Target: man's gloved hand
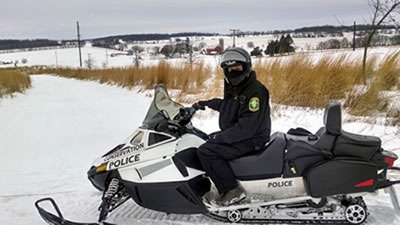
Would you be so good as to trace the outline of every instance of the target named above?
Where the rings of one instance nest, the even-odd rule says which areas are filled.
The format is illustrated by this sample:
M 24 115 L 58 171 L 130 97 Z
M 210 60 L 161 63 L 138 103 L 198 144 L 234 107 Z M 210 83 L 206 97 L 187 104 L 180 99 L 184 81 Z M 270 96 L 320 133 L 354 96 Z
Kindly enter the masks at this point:
M 184 108 L 180 108 L 180 112 L 181 122 L 179 122 L 183 125 L 187 124 L 191 119 L 195 112 L 196 111 L 192 108 L 190 107 L 186 107 Z
M 195 103 L 191 106 L 197 110 L 205 110 L 205 106 L 207 106 L 207 101 L 199 101 Z
M 208 138 L 207 142 L 212 143 L 219 144 L 220 142 L 219 132 L 215 133 L 213 133 L 209 135 L 209 140 Z

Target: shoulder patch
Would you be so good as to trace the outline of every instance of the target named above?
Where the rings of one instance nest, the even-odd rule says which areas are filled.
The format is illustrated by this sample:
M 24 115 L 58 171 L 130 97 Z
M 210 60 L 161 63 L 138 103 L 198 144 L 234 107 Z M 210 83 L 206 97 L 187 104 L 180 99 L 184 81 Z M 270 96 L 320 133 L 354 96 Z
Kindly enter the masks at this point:
M 257 97 L 252 97 L 249 101 L 249 110 L 253 112 L 255 112 L 259 110 L 259 98 Z

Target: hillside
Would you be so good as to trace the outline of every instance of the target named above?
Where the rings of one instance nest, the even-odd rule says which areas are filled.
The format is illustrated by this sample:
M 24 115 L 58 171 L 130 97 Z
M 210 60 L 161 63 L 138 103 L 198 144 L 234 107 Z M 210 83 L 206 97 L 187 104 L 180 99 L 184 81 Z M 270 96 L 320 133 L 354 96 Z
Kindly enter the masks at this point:
M 101 43 L 100 42 L 112 43 L 117 40 L 121 40 L 125 42 L 152 41 L 168 40 L 172 38 L 197 37 L 202 37 L 231 36 L 231 33 L 220 34 L 216 33 L 194 32 L 184 32 L 180 33 L 155 33 L 133 34 L 115 35 L 95 38 L 83 39 L 83 42 Z M 239 31 L 236 35 L 240 37 L 251 35 L 270 35 L 291 34 L 295 36 L 318 36 L 343 37 L 343 33 L 349 32 L 353 32 L 354 28 L 353 26 L 342 26 L 325 25 L 321 26 L 317 26 L 303 27 L 295 29 L 262 31 Z M 0 40 L 0 54 L 2 50 L 21 49 L 36 48 L 54 46 L 68 46 L 75 40 L 60 40 L 38 39 L 27 39 L 25 40 Z M 356 25 L 356 32 L 360 35 L 364 33 L 368 29 L 368 25 Z M 396 28 L 393 26 L 385 26 L 381 26 L 381 33 L 392 33 Z

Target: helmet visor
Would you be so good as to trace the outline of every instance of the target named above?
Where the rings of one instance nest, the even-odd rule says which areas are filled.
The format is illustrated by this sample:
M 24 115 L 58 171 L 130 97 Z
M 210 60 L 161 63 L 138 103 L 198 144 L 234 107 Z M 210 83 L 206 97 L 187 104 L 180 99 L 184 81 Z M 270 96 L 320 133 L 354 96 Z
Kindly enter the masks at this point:
M 239 65 L 243 65 L 243 62 L 241 62 L 234 60 L 228 60 L 230 61 L 225 61 L 221 63 L 221 67 L 225 69 L 225 68 L 234 67 Z

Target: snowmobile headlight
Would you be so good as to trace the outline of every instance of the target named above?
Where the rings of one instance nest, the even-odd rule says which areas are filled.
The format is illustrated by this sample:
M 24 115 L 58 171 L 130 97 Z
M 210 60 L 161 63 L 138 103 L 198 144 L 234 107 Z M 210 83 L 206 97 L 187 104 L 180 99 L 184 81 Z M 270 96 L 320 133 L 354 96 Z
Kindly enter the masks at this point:
M 96 168 L 96 172 L 103 172 L 107 170 L 107 163 L 105 163 L 101 165 L 97 167 Z

